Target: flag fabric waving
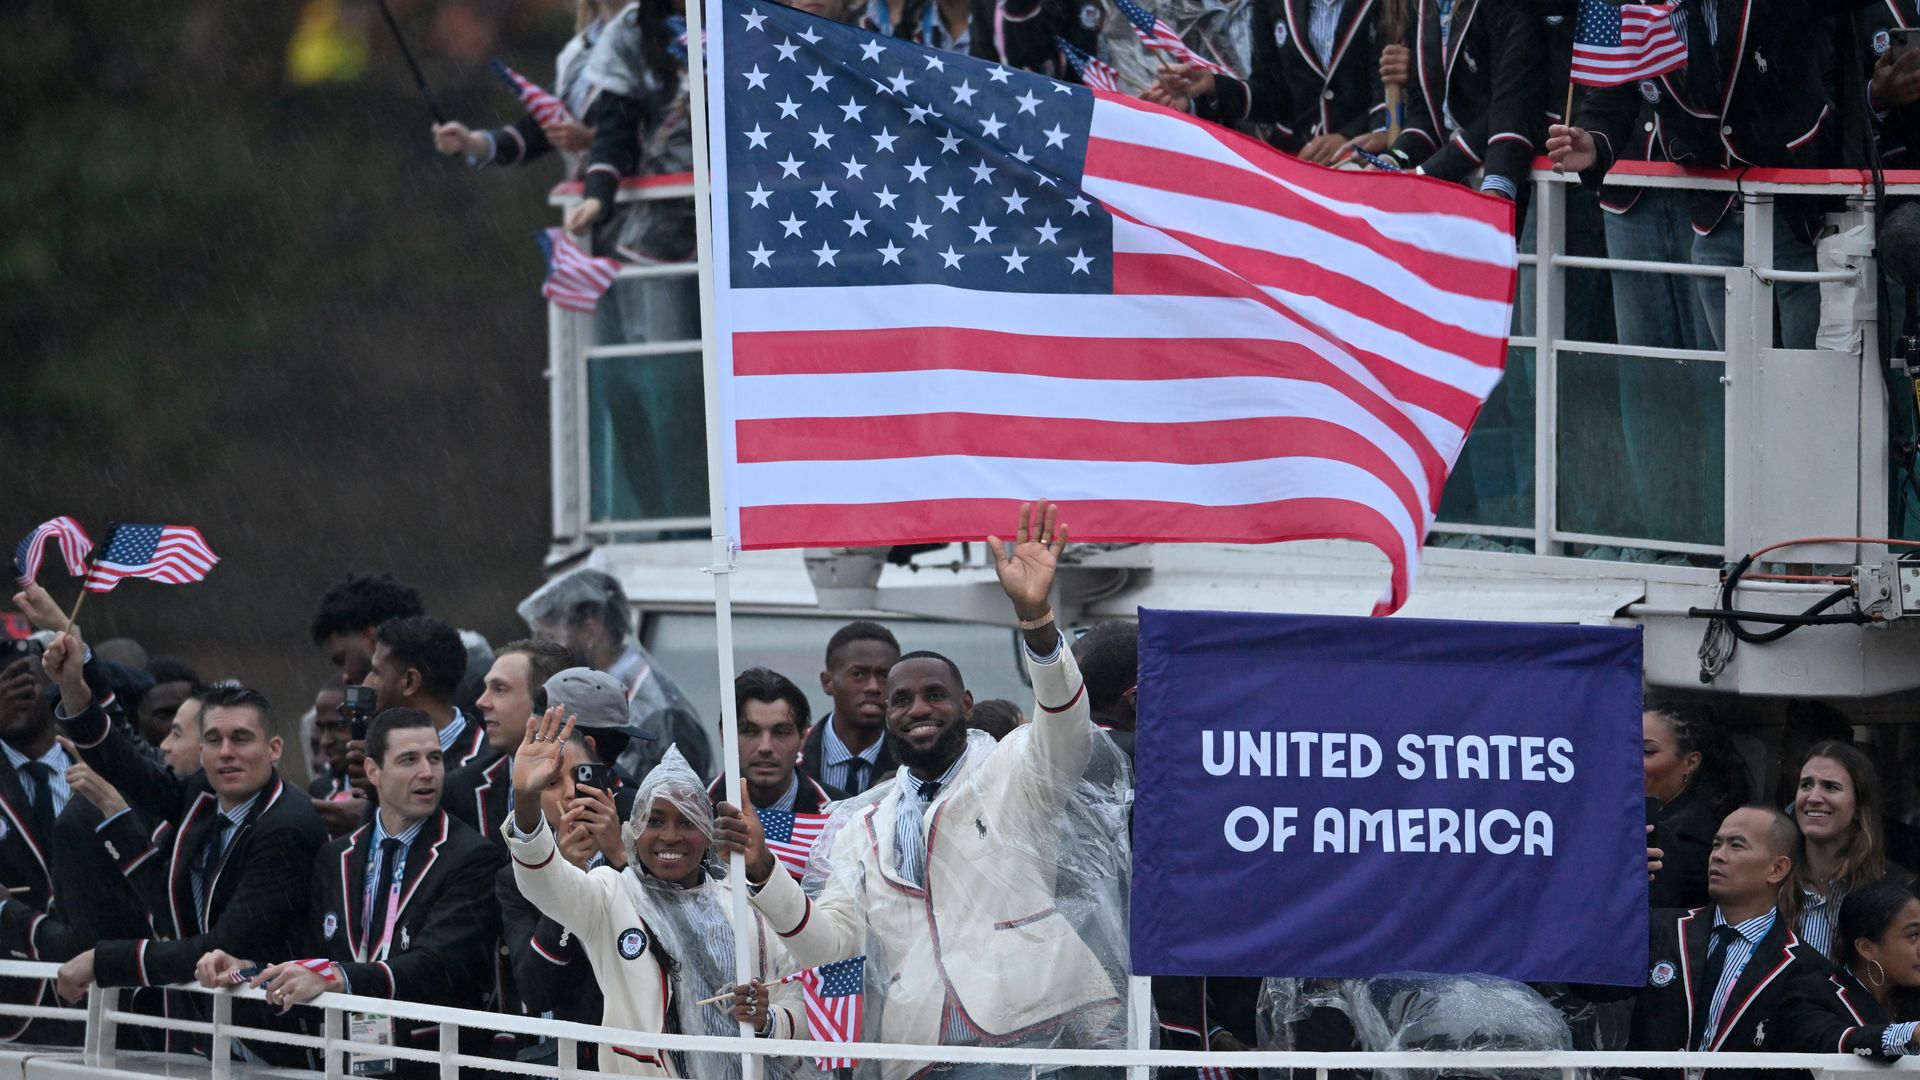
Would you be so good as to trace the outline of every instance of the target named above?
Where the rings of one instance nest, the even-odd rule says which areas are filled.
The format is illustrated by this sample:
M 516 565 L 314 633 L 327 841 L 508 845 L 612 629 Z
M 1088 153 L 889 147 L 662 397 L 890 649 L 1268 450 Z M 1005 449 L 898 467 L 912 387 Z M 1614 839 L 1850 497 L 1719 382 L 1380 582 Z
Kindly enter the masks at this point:
M 620 262 L 610 257 L 590 256 L 561 228 L 549 228 L 535 236 L 549 271 L 542 285 L 542 295 L 557 306 L 570 311 L 589 313 L 594 311 L 600 298 L 612 284 L 619 271 Z
M 491 69 L 515 91 L 523 105 L 536 122 L 544 127 L 553 124 L 573 120 L 571 114 L 559 99 L 496 58 L 490 61 Z
M 1675 30 L 1676 5 L 1629 4 L 1615 6 L 1602 0 L 1580 0 L 1576 24 L 1571 79 L 1578 84 L 1600 87 L 1611 86 L 1653 77 L 1683 66 L 1687 59 L 1687 47 Z
M 864 1002 L 863 983 L 864 955 L 824 965 L 801 973 L 810 1034 L 813 1041 L 845 1043 L 859 1040 Z M 814 1058 L 816 1067 L 823 1070 L 855 1067 L 859 1061 L 848 1058 Z
M 777 860 L 797 877 L 804 877 L 810 852 L 824 829 L 830 815 L 815 813 L 799 813 L 755 808 L 763 827 L 766 844 Z
M 1154 105 L 844 27 L 764 0 L 713 0 L 714 108 L 726 126 L 714 145 L 716 346 L 722 377 L 728 528 L 745 548 L 880 545 L 974 539 L 1003 529 L 1016 504 L 1045 493 L 1083 540 L 1258 543 L 1315 538 L 1361 539 L 1388 555 L 1392 583 L 1379 611 L 1404 604 L 1442 488 L 1471 423 L 1502 373 L 1517 264 L 1511 204 L 1432 179 L 1323 170 L 1230 131 Z
M 17 545 L 14 559 L 16 579 L 22 586 L 35 582 L 44 557 L 45 542 L 50 538 L 56 540 L 61 554 L 69 573 L 74 576 L 86 574 L 86 558 L 92 547 L 92 542 L 82 526 L 70 516 L 60 516 L 39 525 Z
M 1174 60 L 1201 68 L 1215 74 L 1236 77 L 1227 68 L 1194 52 L 1165 20 L 1141 6 L 1136 0 L 1115 0 L 1116 4 L 1146 48 L 1165 53 Z
M 1055 40 L 1056 47 L 1068 61 L 1084 85 L 1092 89 L 1120 92 L 1117 70 L 1097 57 L 1079 49 L 1064 38 L 1056 35 Z
M 84 589 L 89 592 L 109 592 L 124 578 L 143 578 L 166 584 L 179 584 L 203 580 L 218 560 L 197 528 L 191 526 L 116 524 L 111 527 L 100 554 L 93 562 L 85 580 Z

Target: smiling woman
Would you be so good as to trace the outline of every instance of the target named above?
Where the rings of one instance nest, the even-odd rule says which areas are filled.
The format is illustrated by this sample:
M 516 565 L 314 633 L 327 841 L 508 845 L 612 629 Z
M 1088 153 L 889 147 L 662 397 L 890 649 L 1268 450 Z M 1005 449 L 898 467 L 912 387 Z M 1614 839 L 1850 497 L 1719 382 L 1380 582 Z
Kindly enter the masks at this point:
M 1912 876 L 1904 869 L 1890 864 L 1886 857 L 1879 779 L 1870 757 L 1849 742 L 1825 741 L 1811 748 L 1801 768 L 1793 811 L 1806 840 L 1808 860 L 1803 877 L 1800 934 L 1831 958 L 1838 952 L 1835 928 L 1843 899 L 1853 891 L 1886 878 L 1905 882 Z
M 712 852 L 713 810 L 705 788 L 679 751 L 672 748 L 638 786 L 632 814 L 623 831 L 630 859 L 624 871 L 604 865 L 586 871 L 556 856 L 553 834 L 539 806 L 540 793 L 563 780 L 564 749 L 572 729 L 555 708 L 529 725 L 513 764 L 515 815 L 505 824 L 516 882 L 525 897 L 580 938 L 605 997 L 603 1024 L 635 1030 L 733 1036 L 744 1021 L 762 1037 L 807 1038 L 798 984 L 779 981 L 797 969 L 780 942 L 756 916 L 751 948 L 756 967 L 752 983 L 735 986 L 730 888 L 724 864 Z M 737 1055 L 662 1053 L 651 1049 L 611 1046 L 600 1054 L 601 1069 L 626 1075 L 728 1078 L 740 1075 Z M 769 1060 L 766 1075 L 782 1078 L 798 1068 L 798 1062 Z

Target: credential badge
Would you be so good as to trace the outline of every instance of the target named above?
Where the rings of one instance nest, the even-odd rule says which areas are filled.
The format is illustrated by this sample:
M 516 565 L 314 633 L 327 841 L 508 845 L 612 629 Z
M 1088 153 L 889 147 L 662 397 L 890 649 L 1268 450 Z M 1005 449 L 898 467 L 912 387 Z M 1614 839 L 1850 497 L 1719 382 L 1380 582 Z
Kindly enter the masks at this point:
M 1877 55 L 1882 55 L 1887 52 L 1891 44 L 1890 34 L 1888 30 L 1882 29 L 1875 32 L 1872 39 L 1872 50 Z
M 1080 8 L 1079 17 L 1083 28 L 1090 30 L 1096 29 L 1102 21 L 1102 13 L 1100 7 L 1093 3 L 1086 3 Z

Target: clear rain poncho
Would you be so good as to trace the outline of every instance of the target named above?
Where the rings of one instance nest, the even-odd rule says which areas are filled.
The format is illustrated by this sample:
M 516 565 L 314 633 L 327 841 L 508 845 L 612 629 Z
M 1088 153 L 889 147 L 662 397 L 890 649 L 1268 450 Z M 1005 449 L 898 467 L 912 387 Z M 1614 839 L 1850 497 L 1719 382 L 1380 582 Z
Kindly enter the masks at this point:
M 1352 1027 L 1358 1049 L 1366 1051 L 1455 1050 L 1571 1050 L 1574 1044 L 1567 1021 L 1556 1007 L 1528 985 L 1491 976 L 1398 973 L 1367 979 L 1264 979 L 1257 1011 L 1261 1049 L 1295 1049 L 1291 1028 L 1318 1008 L 1344 1013 Z M 1373 1069 L 1374 1080 L 1426 1080 L 1435 1076 L 1553 1080 L 1559 1070 L 1506 1070 L 1501 1073 L 1453 1065 L 1441 1073 L 1429 1070 Z M 1262 1076 L 1283 1076 L 1287 1070 L 1264 1070 Z
M 997 744 L 985 732 L 971 731 L 959 772 L 923 813 L 922 836 L 931 834 L 925 894 L 898 878 L 894 811 L 906 789 L 899 777 L 834 806 L 827 828 L 814 847 L 802 888 L 817 900 L 814 917 L 841 903 L 859 915 L 855 951 L 866 955 L 863 1039 L 870 1041 L 1056 1048 L 1125 1047 L 1131 768 L 1112 740 L 1091 724 L 1048 740 L 1037 733 L 1057 719 L 1042 713 Z M 855 1071 L 856 1080 L 905 1077 L 925 1065 L 864 1061 Z
M 730 991 L 736 982 L 730 887 L 725 864 L 712 846 L 715 833 L 713 807 L 704 786 L 677 748 L 669 747 L 661 762 L 639 783 L 631 815 L 622 830 L 630 858 L 625 877 L 633 903 L 677 968 L 672 996 L 680 1034 L 737 1037 L 741 1031 L 732 1014 L 731 999 L 714 1005 L 696 1005 L 701 1000 Z M 641 860 L 639 844 L 648 813 L 656 801 L 671 804 L 707 838 L 708 844 L 695 884 L 670 884 L 647 871 Z M 706 1080 L 736 1080 L 740 1075 L 740 1057 L 730 1053 L 674 1052 L 678 1075 Z M 762 977 L 768 983 L 795 970 L 795 964 L 755 914 Z M 797 1060 L 768 1058 L 764 1075 L 775 1080 L 807 1075 Z M 796 996 L 790 988 L 769 987 L 770 999 Z M 798 1023 L 805 1025 L 804 1011 L 797 1011 Z
M 538 624 L 565 625 L 584 607 L 598 613 L 607 631 L 623 639 L 625 652 L 610 672 L 627 688 L 629 700 L 629 724 L 625 731 L 631 740 L 615 765 L 625 776 L 639 779 L 664 760 L 664 750 L 675 743 L 687 742 L 694 747 L 697 773 L 708 762 L 703 725 L 690 700 L 632 634 L 627 598 L 617 579 L 602 570 L 580 569 L 546 582 L 517 605 L 518 616 L 532 628 Z

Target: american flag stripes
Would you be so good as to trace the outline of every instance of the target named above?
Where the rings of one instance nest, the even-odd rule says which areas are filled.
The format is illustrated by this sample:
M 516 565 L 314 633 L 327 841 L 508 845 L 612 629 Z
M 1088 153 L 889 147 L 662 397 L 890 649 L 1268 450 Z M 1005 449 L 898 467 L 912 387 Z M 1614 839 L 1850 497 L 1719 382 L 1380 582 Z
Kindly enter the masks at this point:
M 1511 205 L 1452 185 L 1403 176 L 1325 171 L 1223 129 L 1153 105 L 862 32 L 759 0 L 722 0 L 713 106 L 726 124 L 715 144 L 716 343 L 723 372 L 729 528 L 747 549 L 959 541 L 1002 530 L 1016 503 L 1047 492 L 1080 539 L 1252 543 L 1336 537 L 1373 543 L 1392 563 L 1384 612 L 1404 604 L 1442 488 L 1472 421 L 1501 375 L 1517 264 Z
M 1079 49 L 1062 37 L 1055 36 L 1056 46 L 1072 67 L 1084 85 L 1092 89 L 1114 92 L 1121 92 L 1117 70 L 1097 57 Z
M 101 551 L 88 570 L 84 585 L 86 592 L 109 592 L 124 578 L 143 578 L 166 584 L 179 584 L 203 580 L 218 559 L 210 549 L 200 531 L 192 526 L 116 524 L 111 527 Z
M 550 228 L 535 236 L 549 270 L 542 286 L 542 295 L 554 304 L 566 310 L 585 313 L 593 313 L 600 298 L 612 284 L 619 271 L 619 262 L 609 257 L 590 256 L 560 228 Z
M 1144 46 L 1150 50 L 1166 53 L 1173 60 L 1201 68 L 1215 74 L 1233 77 L 1233 73 L 1223 66 L 1194 52 L 1168 23 L 1143 7 L 1135 0 L 1114 0 L 1115 4 L 1132 27 Z
M 86 573 L 86 558 L 92 547 L 92 542 L 82 526 L 72 517 L 60 516 L 38 525 L 17 547 L 15 554 L 15 571 L 18 582 L 23 585 L 35 582 L 44 557 L 45 542 L 50 538 L 55 540 L 69 573 L 75 577 Z
M 1580 0 L 1576 28 L 1571 75 L 1572 81 L 1584 85 L 1604 87 L 1650 78 L 1686 65 L 1687 47 L 1674 28 L 1677 5 L 1625 4 L 1617 7 L 1602 0 Z
M 768 848 L 780 863 L 788 868 L 797 877 L 804 876 L 810 851 L 824 829 L 830 815 L 814 813 L 797 813 L 756 808 Z
M 807 970 L 799 975 L 804 989 L 810 1036 L 815 1042 L 858 1042 L 861 1030 L 864 996 L 864 957 L 855 957 Z M 852 1068 L 858 1064 L 857 1060 L 848 1058 L 814 1058 L 814 1064 L 821 1070 Z
M 496 58 L 489 62 L 492 70 L 515 91 L 524 107 L 537 123 L 544 127 L 553 124 L 573 120 L 572 116 L 559 99 Z

